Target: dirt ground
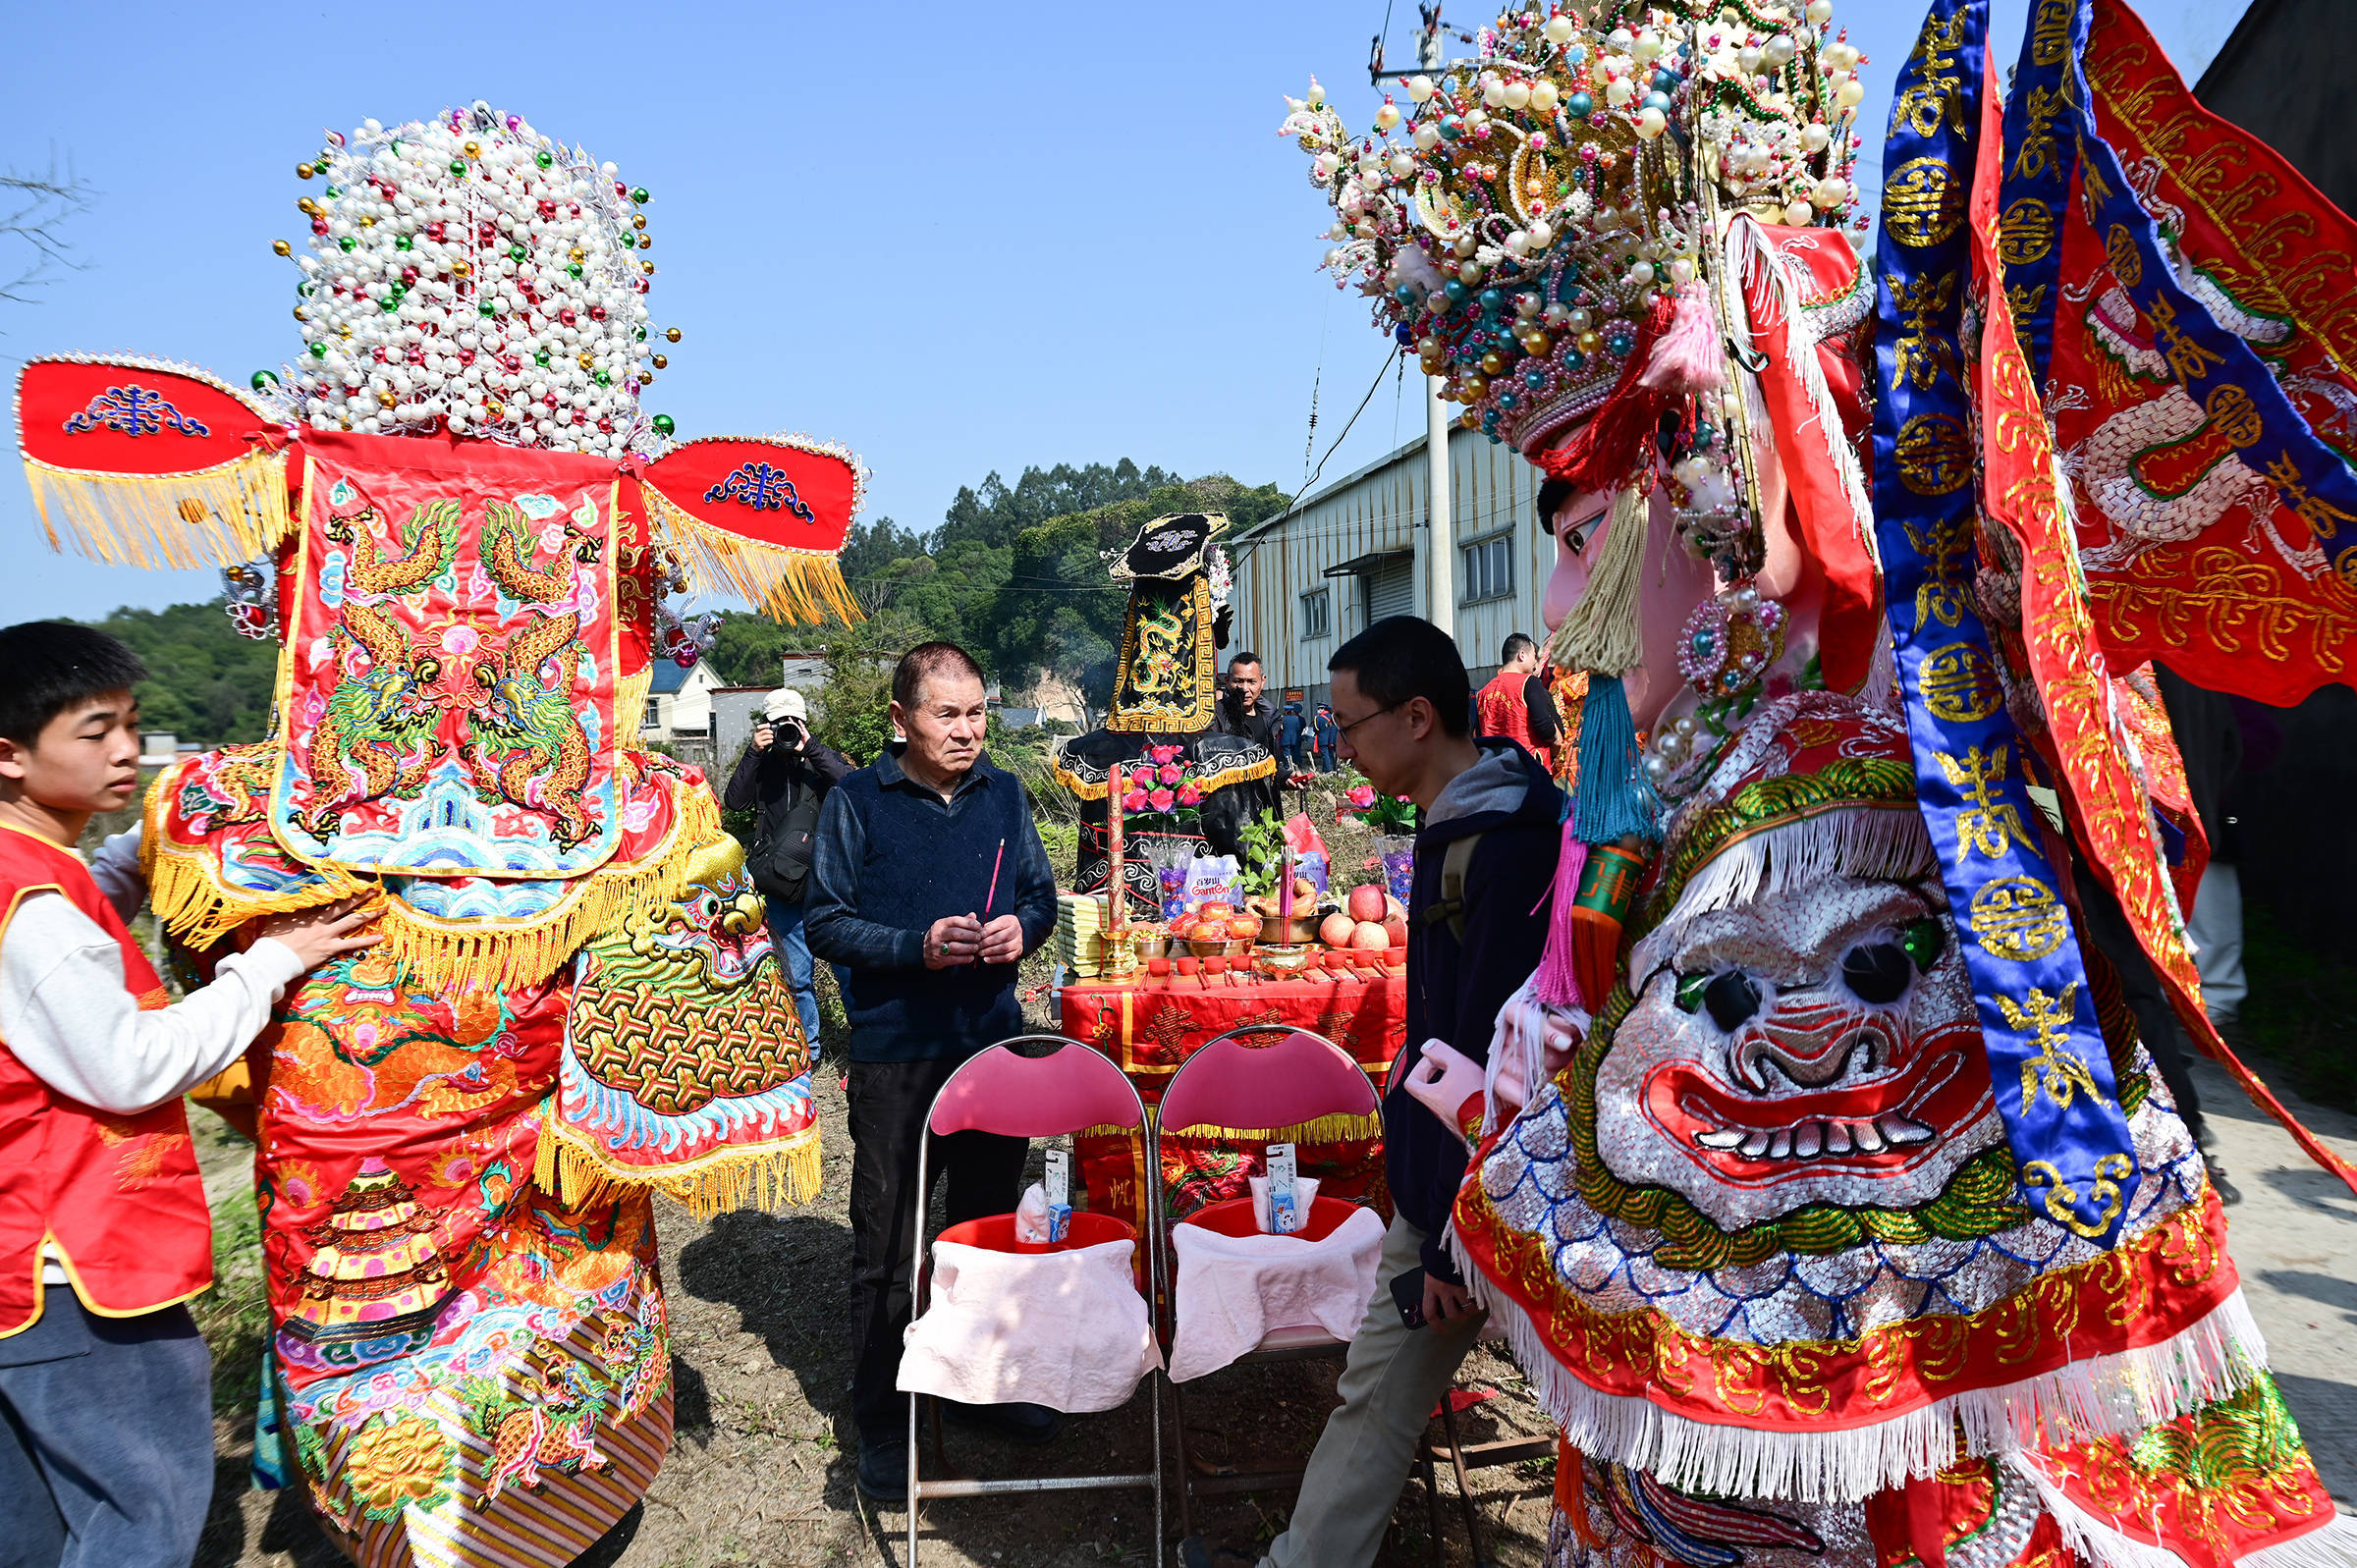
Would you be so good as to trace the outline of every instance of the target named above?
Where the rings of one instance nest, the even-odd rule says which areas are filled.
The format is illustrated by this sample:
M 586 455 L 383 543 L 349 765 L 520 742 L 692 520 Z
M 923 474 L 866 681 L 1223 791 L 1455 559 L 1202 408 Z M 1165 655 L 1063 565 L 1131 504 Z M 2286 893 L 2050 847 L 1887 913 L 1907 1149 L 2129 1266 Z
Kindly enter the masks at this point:
M 848 1419 L 850 1242 L 847 1212 L 850 1151 L 836 1075 L 821 1073 L 827 1186 L 815 1205 L 786 1214 L 737 1213 L 706 1223 L 658 1199 L 659 1230 L 670 1299 L 680 1437 L 647 1501 L 584 1560 L 584 1568 L 725 1568 L 904 1562 L 905 1513 L 869 1504 L 851 1485 L 854 1438 Z M 1144 1492 L 1096 1491 L 928 1503 L 921 1561 L 1055 1568 L 1153 1561 L 1151 1501 Z M 1189 1387 L 1189 1440 L 1218 1462 L 1272 1466 L 1306 1455 L 1331 1405 L 1338 1363 L 1301 1363 L 1221 1375 Z M 344 1559 L 318 1533 L 298 1496 L 246 1490 L 252 1419 L 248 1408 L 219 1423 L 217 1496 L 195 1568 L 332 1568 Z M 952 1427 L 944 1449 L 963 1475 L 1044 1475 L 1110 1470 L 1141 1473 L 1150 1467 L 1149 1402 L 1144 1391 L 1124 1410 L 1069 1419 L 1058 1440 L 1037 1449 L 1011 1449 Z M 1475 1494 L 1492 1564 L 1512 1568 L 1537 1562 L 1550 1509 L 1552 1465 L 1541 1461 L 1474 1472 Z M 1546 1431 L 1509 1359 L 1485 1345 L 1466 1366 L 1465 1385 L 1497 1393 L 1458 1418 L 1468 1443 Z M 1240 1548 L 1264 1543 L 1284 1525 L 1292 1497 L 1278 1491 L 1200 1504 L 1197 1526 Z M 1425 1489 L 1411 1479 L 1379 1563 L 1399 1566 L 1432 1561 Z M 1452 1482 L 1442 1467 L 1444 1563 L 1471 1564 Z M 237 1205 L 242 1159 L 225 1150 L 224 1205 Z M 1174 1497 L 1166 1531 L 1179 1527 Z

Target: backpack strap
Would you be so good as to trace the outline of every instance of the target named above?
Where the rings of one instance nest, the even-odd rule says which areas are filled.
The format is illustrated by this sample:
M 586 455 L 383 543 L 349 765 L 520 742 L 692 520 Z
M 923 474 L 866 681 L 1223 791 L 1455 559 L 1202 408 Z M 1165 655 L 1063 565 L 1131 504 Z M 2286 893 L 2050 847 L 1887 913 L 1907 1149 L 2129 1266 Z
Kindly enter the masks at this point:
M 1465 934 L 1465 884 L 1472 856 L 1484 834 L 1476 833 L 1451 841 L 1444 850 L 1441 877 L 1441 898 L 1421 913 L 1420 922 L 1425 928 L 1444 922 L 1461 947 Z

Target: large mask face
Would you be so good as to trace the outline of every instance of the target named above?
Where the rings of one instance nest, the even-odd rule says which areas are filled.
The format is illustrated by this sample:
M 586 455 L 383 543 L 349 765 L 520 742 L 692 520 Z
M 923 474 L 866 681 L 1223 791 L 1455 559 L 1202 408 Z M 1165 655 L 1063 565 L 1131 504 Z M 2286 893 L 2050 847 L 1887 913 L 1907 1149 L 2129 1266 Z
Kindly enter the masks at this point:
M 1721 1227 L 1734 1230 L 1818 1202 L 1907 1210 L 1936 1198 L 1965 1162 L 2000 1136 L 1969 981 L 1938 886 L 1828 877 L 1654 932 L 1636 950 L 1642 988 L 1634 1008 L 1619 1021 L 1597 1072 L 1598 1153 L 1622 1181 L 1671 1187 Z

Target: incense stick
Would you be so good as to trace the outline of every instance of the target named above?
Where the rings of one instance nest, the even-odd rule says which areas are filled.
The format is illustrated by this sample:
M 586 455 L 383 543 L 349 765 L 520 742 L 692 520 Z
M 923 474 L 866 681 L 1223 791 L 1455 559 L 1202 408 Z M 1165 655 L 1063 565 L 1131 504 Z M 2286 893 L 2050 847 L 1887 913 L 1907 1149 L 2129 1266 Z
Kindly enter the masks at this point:
M 982 912 L 985 919 L 989 918 L 995 898 L 995 891 L 1002 864 L 1006 839 L 1002 838 L 999 842 L 989 886 Z

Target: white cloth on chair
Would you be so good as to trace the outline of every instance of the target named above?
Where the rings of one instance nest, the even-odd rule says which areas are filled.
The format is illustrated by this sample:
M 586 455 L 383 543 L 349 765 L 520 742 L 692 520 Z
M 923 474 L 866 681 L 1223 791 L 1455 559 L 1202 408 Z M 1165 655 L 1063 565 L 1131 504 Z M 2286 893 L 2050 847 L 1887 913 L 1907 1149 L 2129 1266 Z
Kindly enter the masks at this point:
M 932 1303 L 907 1330 L 897 1387 L 972 1404 L 1034 1403 L 1071 1414 L 1116 1409 L 1128 1400 L 1139 1381 L 1162 1364 L 1145 1302 L 1133 1282 L 1134 1242 L 1124 1240 L 1054 1252 L 1017 1254 L 944 1241 L 934 1242 Z
M 1191 1380 L 1226 1367 L 1282 1329 L 1315 1327 L 1340 1343 L 1353 1339 L 1375 1290 L 1385 1232 L 1384 1222 L 1370 1210 L 1360 1209 L 1329 1235 L 1317 1240 L 1263 1234 L 1233 1236 L 1182 1222 L 1171 1230 L 1177 1257 L 1177 1321 L 1169 1371 L 1174 1380 Z

